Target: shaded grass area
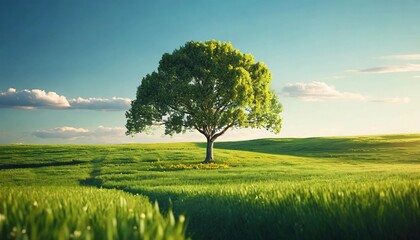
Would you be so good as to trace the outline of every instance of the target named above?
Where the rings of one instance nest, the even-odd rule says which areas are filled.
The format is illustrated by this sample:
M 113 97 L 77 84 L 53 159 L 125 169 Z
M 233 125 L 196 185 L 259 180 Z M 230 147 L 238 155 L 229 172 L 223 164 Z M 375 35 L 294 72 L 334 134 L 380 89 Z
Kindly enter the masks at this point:
M 299 184 L 289 183 L 281 183 L 270 186 L 258 184 L 249 186 L 221 187 L 216 190 L 191 188 L 185 187 L 177 192 L 154 189 L 140 191 L 163 201 L 169 198 L 173 209 L 177 212 L 187 213 L 190 232 L 194 238 L 213 239 L 417 239 L 419 235 L 419 214 L 418 210 L 419 194 L 418 185 L 407 182 L 389 182 L 382 184 L 357 185 L 325 184 L 317 185 L 307 182 Z M 135 192 L 135 187 L 128 190 Z
M 71 186 L 84 185 L 118 189 L 135 194 L 145 194 L 152 202 L 157 200 L 162 210 L 172 209 L 177 214 L 186 214 L 188 223 L 188 234 L 197 239 L 343 239 L 366 238 L 393 239 L 419 239 L 420 210 L 420 135 L 390 135 L 340 138 L 276 139 L 266 139 L 238 142 L 216 142 L 215 156 L 217 163 L 228 167 L 204 169 L 197 166 L 201 163 L 205 153 L 204 145 L 197 143 L 108 145 L 82 146 L 0 146 L 0 163 L 10 164 L 19 159 L 23 163 L 50 162 L 60 159 L 67 161 L 78 159 L 90 163 L 67 166 L 55 166 L 39 168 L 9 169 L 0 171 L 0 178 L 5 186 L 17 186 L 25 184 Z M 30 158 L 31 153 L 37 156 Z
M 405 135 L 388 135 L 372 136 L 350 137 L 311 138 L 297 139 L 264 139 L 236 142 L 219 142 L 214 144 L 216 148 L 266 153 L 318 158 L 336 158 L 344 160 L 370 161 L 391 162 L 401 161 L 406 163 L 413 162 L 420 163 L 420 152 L 417 147 L 420 146 L 420 136 L 417 134 L 409 134 Z M 202 144 L 197 144 L 201 147 L 205 146 Z
M 89 174 L 89 177 L 85 179 L 80 179 L 79 181 L 80 185 L 85 186 L 93 186 L 100 187 L 103 181 L 99 178 L 96 178 L 101 174 L 101 170 L 103 163 L 104 159 L 95 159 L 91 161 L 93 168 Z

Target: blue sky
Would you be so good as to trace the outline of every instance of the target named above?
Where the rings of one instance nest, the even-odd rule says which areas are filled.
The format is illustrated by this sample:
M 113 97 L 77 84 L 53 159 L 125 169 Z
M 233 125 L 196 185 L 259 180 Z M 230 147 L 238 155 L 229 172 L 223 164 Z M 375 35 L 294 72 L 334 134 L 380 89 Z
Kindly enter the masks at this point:
M 277 136 L 261 130 L 237 130 L 228 132 L 219 140 L 235 140 L 268 137 L 299 137 L 407 133 L 420 133 L 420 5 L 419 0 L 311 1 L 149 1 L 8 1 L 0 0 L 0 143 L 111 143 L 134 142 L 200 141 L 205 138 L 196 133 L 163 137 L 163 130 L 157 129 L 154 135 L 140 134 L 133 138 L 124 136 L 125 111 L 143 76 L 155 70 L 163 53 L 170 52 L 191 40 L 202 41 L 213 39 L 230 42 L 244 53 L 252 53 L 258 61 L 264 61 L 273 73 L 272 87 L 277 92 L 284 107 L 282 133 Z

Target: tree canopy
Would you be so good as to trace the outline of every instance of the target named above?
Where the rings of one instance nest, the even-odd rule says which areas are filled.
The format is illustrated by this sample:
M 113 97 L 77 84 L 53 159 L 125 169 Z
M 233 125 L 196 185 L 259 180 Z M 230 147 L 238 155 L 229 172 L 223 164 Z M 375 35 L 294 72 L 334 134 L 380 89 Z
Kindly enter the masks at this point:
M 244 54 L 233 48 L 231 43 L 211 40 L 204 42 L 191 41 L 170 53 L 164 53 L 159 63 L 158 70 L 145 76 L 137 90 L 136 99 L 132 101 L 131 107 L 126 113 L 127 122 L 126 126 L 128 135 L 147 131 L 151 126 L 165 125 L 165 134 L 172 135 L 178 133 L 184 133 L 189 130 L 196 130 L 205 136 L 207 140 L 207 153 L 205 162 L 213 162 L 213 142 L 230 128 L 264 128 L 275 133 L 279 133 L 281 129 L 281 119 L 280 115 L 282 108 L 274 91 L 270 89 L 271 73 L 265 64 L 261 62 L 256 62 L 251 54 Z

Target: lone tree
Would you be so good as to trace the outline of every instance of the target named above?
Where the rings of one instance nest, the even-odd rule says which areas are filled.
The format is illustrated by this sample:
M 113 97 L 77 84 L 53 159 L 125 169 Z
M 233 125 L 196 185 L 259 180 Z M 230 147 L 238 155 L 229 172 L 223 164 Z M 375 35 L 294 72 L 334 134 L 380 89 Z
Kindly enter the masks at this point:
M 255 61 L 251 54 L 244 54 L 233 48 L 232 43 L 220 42 L 212 40 L 204 43 L 192 41 L 177 49 L 171 54 L 165 53 L 159 63 L 158 70 L 145 76 L 137 90 L 136 99 L 132 101 L 130 110 L 126 112 L 127 124 L 127 135 L 148 131 L 151 126 L 165 125 L 165 134 L 184 133 L 188 130 L 196 130 L 205 136 L 207 140 L 207 147 L 205 163 L 214 162 L 213 153 L 213 144 L 216 139 L 225 133 L 228 129 L 245 127 L 258 128 L 264 128 L 275 133 L 279 133 L 281 129 L 281 119 L 280 115 L 282 108 L 275 93 L 270 89 L 271 73 L 264 63 Z

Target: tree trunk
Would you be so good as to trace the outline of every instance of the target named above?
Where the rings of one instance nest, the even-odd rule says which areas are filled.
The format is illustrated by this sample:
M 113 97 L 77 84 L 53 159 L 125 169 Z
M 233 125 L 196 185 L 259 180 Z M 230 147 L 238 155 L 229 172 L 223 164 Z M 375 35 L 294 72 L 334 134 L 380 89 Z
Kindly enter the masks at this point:
M 212 139 L 209 137 L 207 137 L 207 141 L 206 156 L 206 160 L 205 158 L 204 163 L 210 163 L 215 162 L 213 156 L 213 146 L 214 140 L 210 140 Z

